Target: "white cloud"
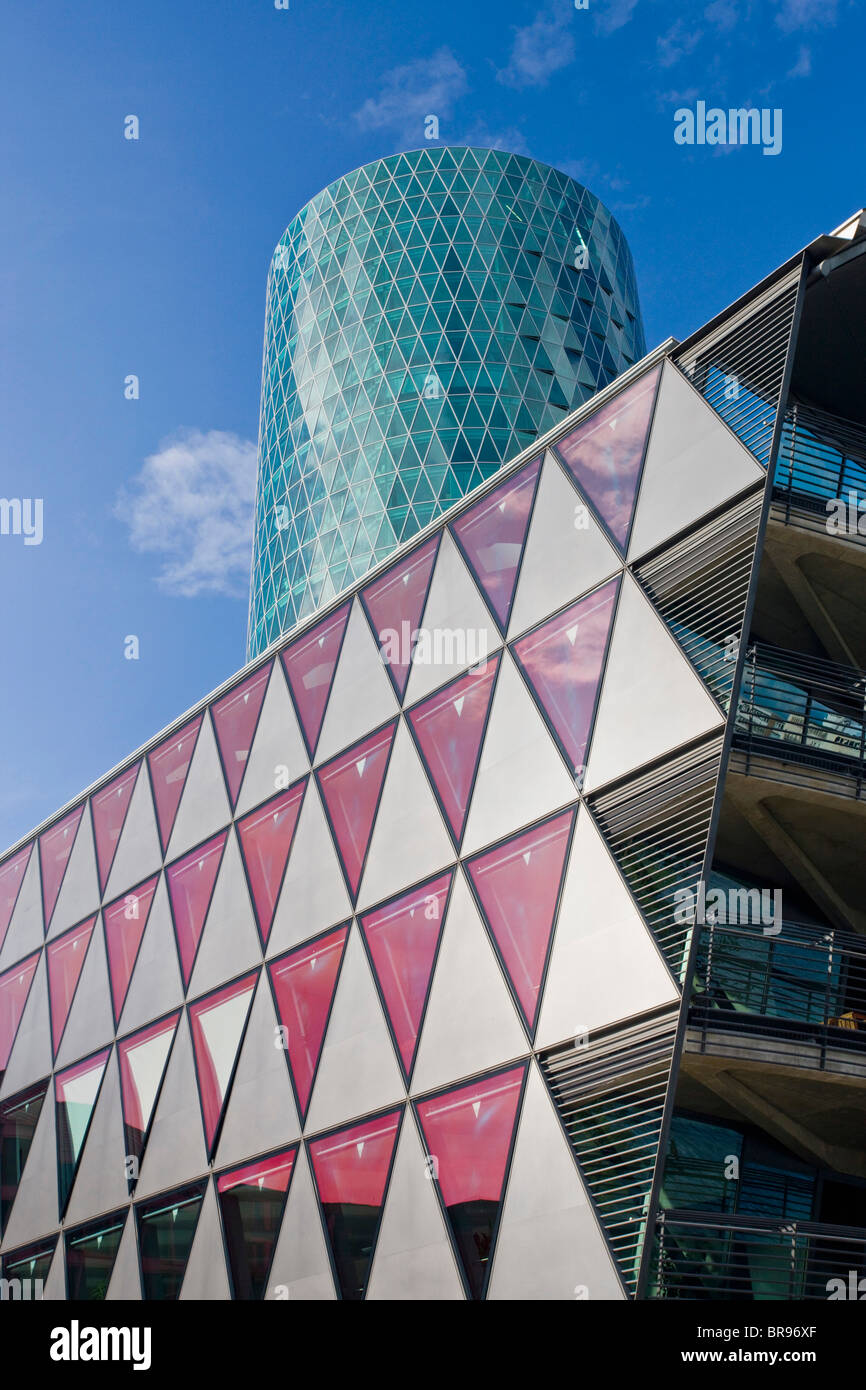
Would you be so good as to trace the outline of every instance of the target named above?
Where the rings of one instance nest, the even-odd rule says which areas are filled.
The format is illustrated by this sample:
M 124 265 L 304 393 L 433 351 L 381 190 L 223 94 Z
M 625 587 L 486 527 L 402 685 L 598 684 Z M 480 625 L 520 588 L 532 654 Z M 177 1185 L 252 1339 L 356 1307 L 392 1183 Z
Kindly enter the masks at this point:
M 385 74 L 379 96 L 368 98 L 353 116 L 362 130 L 393 129 L 404 138 L 414 138 L 420 145 L 424 134 L 423 124 L 426 116 L 435 114 L 441 121 L 451 115 L 456 101 L 467 89 L 467 79 L 465 70 L 450 50 L 443 46 L 429 58 L 417 60 L 390 70 Z
M 736 6 L 731 0 L 715 0 L 705 8 L 704 18 L 722 32 L 728 31 L 733 28 L 739 18 Z
M 803 45 L 800 48 L 797 60 L 793 67 L 787 73 L 788 78 L 808 77 L 811 73 L 811 52 L 807 46 Z
M 132 549 L 162 556 L 162 567 L 156 582 L 167 593 L 191 598 L 205 593 L 244 597 L 249 583 L 257 462 L 256 445 L 230 432 L 183 430 L 162 442 L 157 453 L 148 457 L 129 488 L 120 493 L 114 514 L 129 527 Z
M 494 149 L 531 157 L 531 152 L 521 131 L 515 127 L 504 127 L 497 130 L 490 130 L 484 122 L 477 122 L 462 135 L 449 142 L 458 145 L 465 145 L 481 148 Z
M 595 16 L 595 28 L 597 32 L 607 35 L 616 31 L 629 22 L 639 0 L 607 0 L 603 1 Z
M 559 9 L 548 8 L 539 12 L 529 25 L 515 30 L 512 49 L 508 65 L 497 73 L 497 80 L 504 84 L 518 89 L 545 86 L 553 73 L 569 65 L 574 58 L 575 46 L 572 24 L 573 10 L 567 10 L 561 2 Z
M 689 28 L 682 19 L 678 19 L 668 31 L 657 38 L 657 52 L 660 67 L 671 67 L 694 49 L 702 37 L 701 30 Z
M 813 29 L 823 26 L 833 26 L 836 21 L 836 0 L 776 0 L 777 9 L 776 22 L 784 31 L 791 32 L 801 29 Z

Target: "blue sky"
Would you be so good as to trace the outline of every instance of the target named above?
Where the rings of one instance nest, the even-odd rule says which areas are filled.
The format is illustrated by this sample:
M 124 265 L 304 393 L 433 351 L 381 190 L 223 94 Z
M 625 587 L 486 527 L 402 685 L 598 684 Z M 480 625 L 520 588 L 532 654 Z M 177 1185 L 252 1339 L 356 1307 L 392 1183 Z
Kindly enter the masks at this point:
M 43 499 L 43 543 L 25 547 L 22 536 L 0 535 L 2 627 L 0 846 L 11 844 L 243 664 L 266 272 L 273 248 L 292 215 L 326 183 L 370 159 L 424 144 L 424 116 L 439 116 L 441 142 L 498 145 L 562 167 L 590 187 L 618 216 L 634 253 L 649 345 L 686 335 L 817 234 L 832 228 L 863 203 L 862 8 L 849 0 L 713 0 L 669 6 L 660 0 L 601 0 L 513 3 L 383 0 L 368 6 L 297 0 L 284 12 L 270 0 L 78 0 L 70 6 L 8 6 L 0 23 L 0 412 L 3 497 Z M 709 105 L 781 108 L 783 150 L 676 145 L 673 111 L 703 99 Z M 139 117 L 140 140 L 123 139 L 124 117 Z M 124 659 L 124 638 L 138 636 L 140 660 Z M 124 379 L 140 378 L 140 399 L 125 400 Z

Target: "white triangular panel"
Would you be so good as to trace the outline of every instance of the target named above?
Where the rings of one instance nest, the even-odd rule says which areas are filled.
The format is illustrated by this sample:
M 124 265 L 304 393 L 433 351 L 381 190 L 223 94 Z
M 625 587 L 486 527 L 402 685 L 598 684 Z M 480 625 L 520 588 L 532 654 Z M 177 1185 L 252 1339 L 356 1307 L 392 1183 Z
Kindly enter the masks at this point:
M 675 366 L 666 361 L 652 424 L 629 549 L 629 561 L 651 550 L 766 475 L 749 453 Z M 739 389 L 734 381 L 730 389 Z
M 42 1296 L 43 1301 L 66 1301 L 66 1277 L 64 1247 L 64 1242 L 62 1234 L 58 1239 L 47 1277 L 45 1281 Z
M 117 1060 L 113 1055 L 108 1061 L 64 1221 L 67 1226 L 86 1221 L 110 1208 L 123 1206 L 129 1200 L 125 1164 L 124 1131 Z
M 587 766 L 584 790 L 589 792 L 720 726 L 723 718 L 671 635 L 628 572 L 623 577 Z
M 392 686 L 358 599 L 353 603 L 332 685 L 322 729 L 316 750 L 316 763 L 322 763 L 393 717 L 398 711 Z
M 178 1186 L 205 1171 L 207 1167 L 201 1113 L 188 1020 L 185 1015 L 180 1019 L 146 1150 L 142 1161 L 140 1177 L 135 1193 L 136 1199 Z
M 225 1301 L 232 1297 L 227 1269 L 220 1219 L 213 1184 L 208 1182 L 203 1199 L 180 1294 L 180 1300 Z
M 509 625 L 509 639 L 534 626 L 616 572 L 621 566 L 621 562 L 588 508 L 553 456 L 548 451 L 543 467 Z
M 383 1013 L 357 927 L 353 927 L 346 945 L 344 959 L 327 1029 L 306 1123 L 306 1132 L 313 1133 L 333 1127 L 404 1099 L 405 1091 Z
M 224 827 L 232 819 L 214 733 L 209 715 L 204 714 L 169 842 L 166 860 L 170 862 Z
M 91 934 L 89 945 L 63 1034 L 56 1065 L 58 1069 L 65 1067 L 111 1042 L 114 1035 L 114 1027 L 105 948 L 101 919 L 98 915 Z
M 217 1166 L 222 1167 L 241 1162 L 252 1154 L 263 1153 L 296 1140 L 301 1134 L 283 1049 L 278 1045 L 277 1020 L 267 980 L 262 976 L 259 980 L 222 1128 L 217 1157 Z
M 261 945 L 254 919 L 239 849 L 234 831 L 230 830 L 222 858 L 190 983 L 189 996 L 195 997 L 225 983 L 261 962 Z
M 587 810 L 580 809 L 555 931 L 547 982 L 541 1006 L 536 1045 L 541 1048 L 560 1043 L 675 1000 L 678 994 L 661 956 Z
M 301 1147 L 296 1160 L 290 1190 L 265 1296 L 268 1300 L 307 1301 L 334 1300 L 336 1296 L 329 1258 L 306 1151 Z
M 141 1285 L 139 1269 L 134 1213 L 130 1212 L 127 1217 L 106 1296 L 106 1301 L 141 1301 Z
M 527 1052 L 527 1042 L 500 969 L 463 876 L 458 872 L 455 877 L 413 1075 L 413 1093 L 420 1093 L 506 1062 Z
M 304 798 L 268 945 L 267 956 L 271 958 L 329 927 L 345 920 L 351 915 L 351 907 L 331 834 L 326 821 L 315 779 L 311 778 Z
M 5 1252 L 26 1244 L 56 1229 L 58 1222 L 56 1131 L 54 1091 L 52 1082 L 43 1101 L 33 1140 L 9 1219 L 3 1233 L 3 1248 Z
M 358 899 L 358 911 L 434 874 L 454 860 L 454 850 L 411 736 L 402 719 L 396 733 Z
M 566 1140 L 535 1063 L 531 1064 L 495 1250 L 488 1300 L 600 1301 L 624 1299 L 623 1290 Z
M 144 759 L 136 781 L 106 887 L 104 902 L 109 903 L 158 870 L 163 862 L 148 770 Z
M 412 1114 L 408 1111 L 404 1117 L 366 1295 L 367 1300 L 421 1301 L 464 1300 L 464 1293 L 423 1149 Z
M 66 868 L 46 939 L 51 940 L 96 911 L 101 903 L 97 875 L 95 851 L 89 809 L 85 804 L 74 843 Z
M 404 703 L 408 706 L 440 686 L 478 660 L 478 656 L 494 652 L 501 644 L 501 640 L 469 571 L 447 529 L 440 544 L 420 629 L 428 634 L 432 655 L 436 656 L 436 633 L 440 635 L 439 654 L 442 659 L 425 662 L 413 660 Z M 453 652 L 447 651 L 446 633 L 457 633 Z M 469 656 L 468 660 L 444 660 L 448 655 Z M 469 633 L 474 634 L 473 642 L 469 640 Z
M 25 1007 L 20 1020 L 16 1037 L 0 1087 L 0 1099 L 4 1099 L 44 1078 L 52 1069 L 52 1048 L 45 958 L 43 954 L 36 967 Z
M 236 811 L 238 817 L 306 774 L 309 763 L 298 723 L 285 681 L 281 659 L 277 657 L 274 663 L 239 795 Z
M 576 799 L 575 785 L 510 654 L 506 652 L 503 657 L 483 745 L 463 843 L 463 854 L 470 853 Z
M 123 1036 L 177 1007 L 183 1000 L 183 990 L 165 880 L 163 876 L 157 885 L 130 983 L 117 1034 Z
M 7 931 L 3 949 L 0 953 L 0 973 L 42 946 L 44 938 L 42 915 L 41 890 L 38 862 L 38 850 L 34 844 Z

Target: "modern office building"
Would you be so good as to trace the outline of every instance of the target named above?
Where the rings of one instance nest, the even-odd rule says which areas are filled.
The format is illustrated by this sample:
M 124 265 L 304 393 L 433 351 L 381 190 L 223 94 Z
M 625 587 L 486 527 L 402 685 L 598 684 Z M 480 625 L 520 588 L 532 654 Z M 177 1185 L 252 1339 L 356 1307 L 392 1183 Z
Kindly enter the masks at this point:
M 631 255 L 620 227 L 596 197 L 564 173 L 521 156 L 487 149 L 433 147 L 388 157 L 356 170 L 323 190 L 295 216 L 275 251 L 268 280 L 259 444 L 259 472 L 247 656 L 253 658 L 298 622 L 317 611 L 644 355 L 645 346 Z
M 54 1299 L 434 1299 L 844 1298 L 866 1277 L 866 965 L 863 855 L 866 669 L 866 394 L 863 390 L 866 217 L 862 213 L 801 251 L 684 343 L 667 340 L 566 418 L 9 852 L 0 868 L 0 1274 Z

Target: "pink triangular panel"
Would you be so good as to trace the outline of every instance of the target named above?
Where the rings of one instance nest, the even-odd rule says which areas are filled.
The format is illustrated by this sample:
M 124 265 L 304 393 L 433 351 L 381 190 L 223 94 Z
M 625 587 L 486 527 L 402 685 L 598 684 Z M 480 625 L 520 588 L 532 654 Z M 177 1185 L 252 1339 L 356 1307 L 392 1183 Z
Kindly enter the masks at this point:
M 94 916 L 47 944 L 46 951 L 53 1050 L 55 1059 L 66 1023 L 90 942 L 95 920 Z
M 285 1033 L 285 1045 L 301 1118 L 305 1118 L 348 933 L 349 926 L 345 925 L 297 948 L 270 963 L 269 969 L 277 1013 Z
M 282 654 L 283 664 L 301 724 L 310 758 L 314 755 L 349 614 L 350 602 L 347 602 L 291 644 Z
M 363 915 L 360 922 L 406 1076 L 410 1075 L 429 991 L 453 871 L 449 871 L 436 878 Z
M 150 772 L 163 853 L 167 848 L 194 751 L 203 716 L 199 715 L 148 754 L 148 764 Z
M 580 773 L 584 765 L 615 602 L 620 580 L 616 577 L 514 643 L 512 651 L 528 680 L 534 695 L 574 773 Z
M 580 488 L 593 504 L 620 547 L 624 550 L 630 529 L 636 493 L 651 417 L 660 368 L 656 367 L 585 420 L 568 436 L 556 445 L 556 449 Z
M 317 778 L 325 803 L 352 897 L 357 895 L 384 778 L 396 728 L 395 720 L 318 769 Z
M 198 847 L 166 869 L 166 877 L 185 987 L 188 986 L 228 833 L 223 831 L 206 843 Z
M 135 1157 L 141 1158 L 144 1150 L 143 1142 L 152 1118 L 181 1011 L 176 1011 L 168 1016 L 142 1029 L 118 1042 L 117 1047 L 120 1075 L 123 1121 L 127 1129 L 127 1138 L 134 1138 Z
M 541 462 L 540 458 L 530 463 L 492 492 L 482 498 L 452 524 L 451 529 L 504 632 L 507 626 L 530 517 Z
M 90 798 L 99 877 L 100 892 L 104 892 L 140 768 L 139 762 Z
M 258 976 L 255 971 L 189 1006 L 189 1015 L 208 1153 L 212 1154 L 220 1122 L 231 1085 L 238 1053 Z
M 65 872 L 73 847 L 84 807 L 83 804 L 71 812 L 58 823 L 39 837 L 39 850 L 42 890 L 44 928 L 48 930 Z
M 255 672 L 218 701 L 210 708 L 232 806 L 236 804 L 271 671 L 270 663 Z
M 6 935 L 17 900 L 19 891 L 28 866 L 33 847 L 32 843 L 7 860 L 0 868 L 0 950 L 2 950 Z
M 459 843 L 464 827 L 500 657 L 498 652 L 495 657 L 487 659 L 480 668 L 459 677 L 433 694 L 408 713 L 408 720 L 455 839 Z
M 469 861 L 467 868 L 485 920 L 497 947 L 529 1028 L 534 1029 L 574 814 L 571 809 L 540 825 L 534 827 Z
M 398 563 L 362 591 L 361 598 L 379 642 L 382 658 L 388 669 L 398 697 L 402 700 L 408 680 L 416 630 L 422 617 L 441 534 L 437 534 Z
M 306 777 L 238 821 L 240 845 L 252 892 L 258 927 L 263 943 L 267 945 L 277 903 L 307 784 Z
M 0 1074 L 6 1069 L 39 958 L 38 951 L 0 975 Z
M 119 1022 L 136 959 L 148 918 L 159 875 L 158 874 L 146 882 L 131 890 L 122 897 L 104 908 L 103 915 L 115 1025 Z

